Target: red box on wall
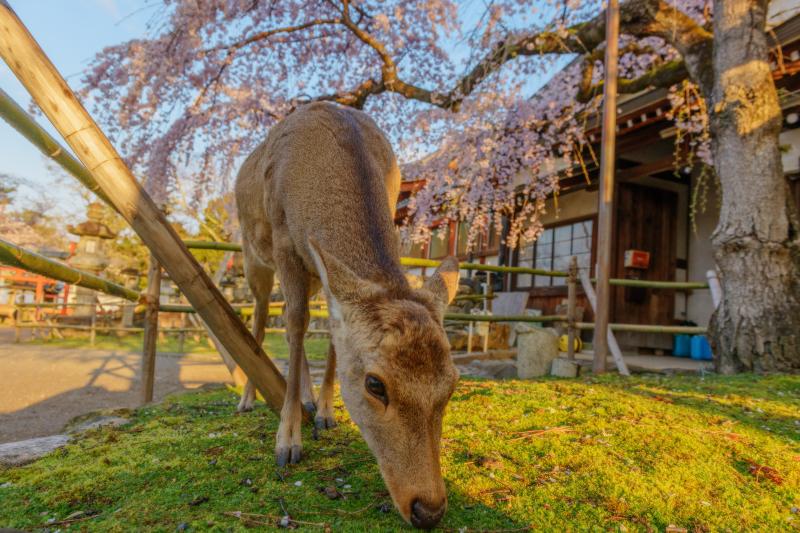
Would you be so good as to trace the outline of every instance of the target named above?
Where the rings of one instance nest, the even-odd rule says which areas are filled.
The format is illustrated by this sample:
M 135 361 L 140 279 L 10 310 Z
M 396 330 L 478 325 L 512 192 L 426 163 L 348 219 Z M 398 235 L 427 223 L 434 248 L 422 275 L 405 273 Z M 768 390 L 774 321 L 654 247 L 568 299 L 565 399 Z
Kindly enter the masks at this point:
M 649 268 L 650 258 L 650 253 L 646 251 L 630 249 L 625 251 L 624 260 L 624 265 L 626 268 L 647 269 Z

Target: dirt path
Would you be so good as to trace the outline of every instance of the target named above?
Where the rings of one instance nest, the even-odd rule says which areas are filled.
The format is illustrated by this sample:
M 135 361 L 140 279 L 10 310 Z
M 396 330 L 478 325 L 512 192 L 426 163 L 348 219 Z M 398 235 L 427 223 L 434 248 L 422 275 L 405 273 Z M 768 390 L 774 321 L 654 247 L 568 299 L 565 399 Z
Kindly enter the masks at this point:
M 13 343 L 13 328 L 0 328 L 0 443 L 58 433 L 70 419 L 94 410 L 108 408 L 135 407 L 138 403 L 141 354 L 122 351 L 62 348 L 55 346 Z M 218 357 L 209 354 L 185 356 L 159 355 L 156 366 L 155 396 L 157 400 L 173 392 L 197 388 L 210 383 L 230 383 L 230 375 Z

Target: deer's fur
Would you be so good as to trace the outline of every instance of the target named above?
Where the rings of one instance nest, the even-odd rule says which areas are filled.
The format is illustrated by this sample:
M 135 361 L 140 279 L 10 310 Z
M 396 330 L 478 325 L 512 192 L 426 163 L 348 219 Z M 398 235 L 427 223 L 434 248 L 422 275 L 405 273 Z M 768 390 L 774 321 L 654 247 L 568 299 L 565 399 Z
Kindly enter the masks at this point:
M 315 103 L 300 108 L 272 129 L 267 139 L 247 158 L 237 178 L 236 195 L 242 231 L 246 274 L 256 299 L 256 334 L 263 333 L 263 321 L 274 273 L 280 277 L 286 302 L 285 312 L 290 358 L 287 392 L 276 438 L 276 458 L 280 465 L 301 459 L 301 403 L 314 402 L 302 344 L 309 318 L 307 298 L 323 285 L 331 316 L 332 344 L 315 420 L 318 429 L 333 426 L 333 379 L 337 356 L 341 392 L 345 405 L 376 458 L 383 476 L 401 516 L 418 527 L 433 527 L 442 516 L 447 502 L 439 461 L 439 449 L 443 412 L 459 376 L 452 362 L 442 320 L 444 309 L 456 291 L 459 268 L 454 258 L 447 258 L 422 289 L 411 289 L 399 264 L 399 239 L 392 221 L 401 177 L 390 144 L 372 120 L 362 112 L 328 103 Z M 387 403 L 366 389 L 367 375 L 384 383 Z

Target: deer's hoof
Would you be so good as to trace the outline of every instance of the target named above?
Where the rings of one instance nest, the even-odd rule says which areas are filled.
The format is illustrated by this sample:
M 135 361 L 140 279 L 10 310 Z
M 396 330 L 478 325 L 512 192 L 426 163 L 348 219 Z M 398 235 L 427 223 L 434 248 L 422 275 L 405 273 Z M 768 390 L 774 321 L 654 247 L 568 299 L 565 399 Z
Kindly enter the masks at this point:
M 312 401 L 308 401 L 303 403 L 303 407 L 306 412 L 311 416 L 314 417 L 317 411 L 317 407 L 316 404 Z
M 327 416 L 319 414 L 315 417 L 315 429 L 321 430 L 330 429 L 336 427 L 336 423 L 333 416 Z
M 298 445 L 294 445 L 290 447 L 283 447 L 276 450 L 276 462 L 278 467 L 283 467 L 289 464 L 297 464 L 302 458 L 302 446 Z
M 237 412 L 240 413 L 244 413 L 252 411 L 254 407 L 253 403 L 248 401 L 242 401 L 238 404 L 237 408 Z

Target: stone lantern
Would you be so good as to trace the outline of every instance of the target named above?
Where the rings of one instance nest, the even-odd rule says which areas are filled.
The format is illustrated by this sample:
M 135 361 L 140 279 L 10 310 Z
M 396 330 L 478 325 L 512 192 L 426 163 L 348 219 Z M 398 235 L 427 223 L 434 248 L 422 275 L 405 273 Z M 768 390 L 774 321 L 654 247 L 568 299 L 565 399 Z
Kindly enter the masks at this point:
M 75 268 L 99 275 L 103 272 L 110 262 L 106 241 L 117 236 L 108 226 L 101 222 L 103 215 L 104 206 L 99 203 L 90 203 L 87 209 L 87 220 L 75 226 L 68 225 L 68 232 L 79 237 L 75 254 L 70 261 L 70 265 Z M 76 287 L 76 297 L 75 302 L 79 304 L 95 304 L 95 291 L 80 287 Z M 91 316 L 93 308 L 87 305 L 80 305 L 75 308 L 74 317 L 87 317 Z

